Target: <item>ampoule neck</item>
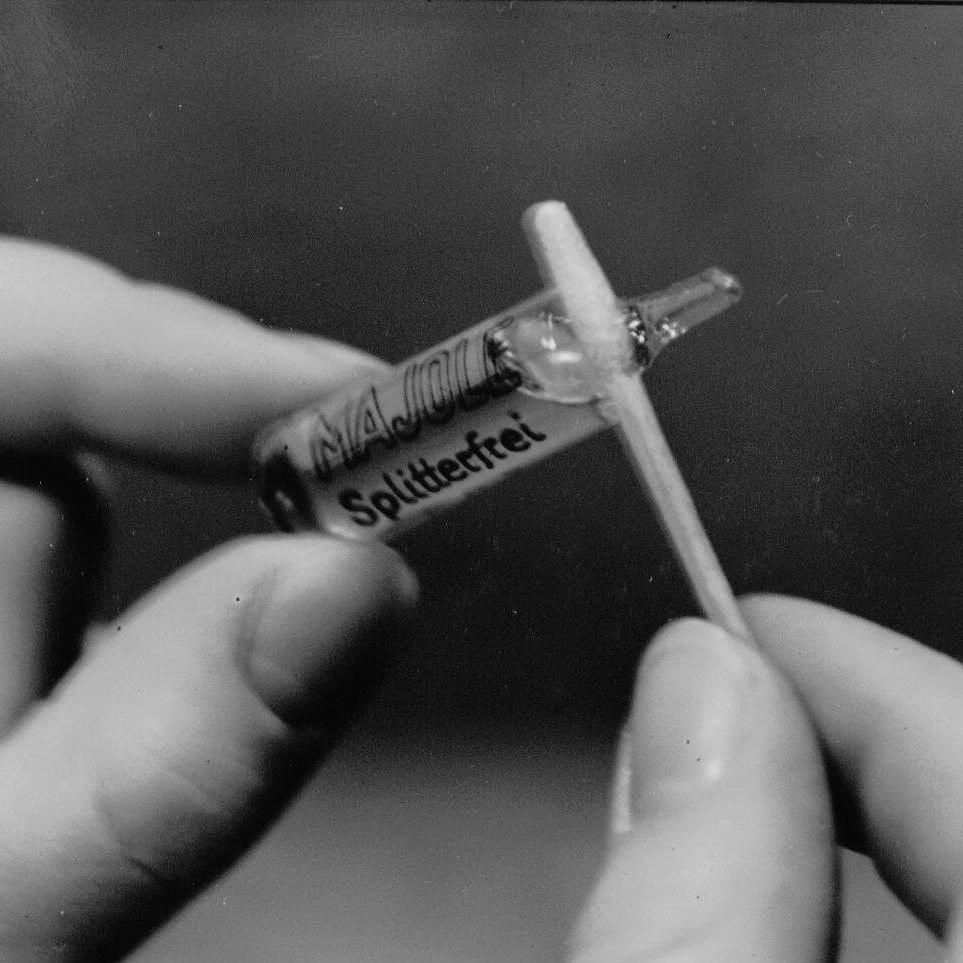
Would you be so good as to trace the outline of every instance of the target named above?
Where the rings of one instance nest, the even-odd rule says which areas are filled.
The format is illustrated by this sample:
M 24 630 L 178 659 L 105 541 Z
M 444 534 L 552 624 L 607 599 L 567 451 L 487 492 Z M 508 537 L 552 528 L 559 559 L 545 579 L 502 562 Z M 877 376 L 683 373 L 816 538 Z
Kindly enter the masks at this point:
M 555 311 L 545 309 L 533 314 L 521 313 L 499 329 L 491 341 L 493 359 L 500 368 L 507 369 L 520 379 L 520 389 L 533 396 L 566 404 L 586 404 L 599 398 L 596 386 L 605 380 L 599 377 L 599 363 L 579 339 L 569 319 Z M 718 268 L 711 268 L 654 294 L 621 301 L 622 311 L 621 319 L 626 331 L 628 370 L 642 374 L 649 369 L 657 356 L 670 343 L 692 328 L 737 302 L 741 295 L 741 287 L 734 276 Z

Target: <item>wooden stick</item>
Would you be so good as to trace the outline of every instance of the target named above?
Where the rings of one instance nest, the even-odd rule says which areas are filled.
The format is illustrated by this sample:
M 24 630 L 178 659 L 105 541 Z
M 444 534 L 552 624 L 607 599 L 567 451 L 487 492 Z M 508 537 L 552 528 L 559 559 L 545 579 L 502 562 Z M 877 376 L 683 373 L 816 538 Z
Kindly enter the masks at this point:
M 624 325 L 619 301 L 566 206 L 559 202 L 547 202 L 529 208 L 522 223 L 545 283 L 556 287 L 564 310 L 583 345 L 587 346 L 599 370 L 598 392 L 612 409 L 623 446 L 646 489 L 662 527 L 687 578 L 697 602 L 708 619 L 735 636 L 751 641 L 751 634 L 701 522 L 692 499 L 662 431 L 639 374 L 626 372 L 631 368 L 631 344 Z

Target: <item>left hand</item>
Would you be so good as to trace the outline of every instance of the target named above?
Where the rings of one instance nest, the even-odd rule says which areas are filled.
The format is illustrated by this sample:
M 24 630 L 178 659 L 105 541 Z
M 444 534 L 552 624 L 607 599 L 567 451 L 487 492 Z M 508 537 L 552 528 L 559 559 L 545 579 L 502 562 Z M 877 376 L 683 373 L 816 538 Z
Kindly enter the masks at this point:
M 275 335 L 224 309 L 182 292 L 134 282 L 88 259 L 32 243 L 0 238 L 0 738 L 0 956 L 6 960 L 109 960 L 125 953 L 243 852 L 285 804 L 363 702 L 395 640 L 397 622 L 416 597 L 413 577 L 391 550 L 314 536 L 246 538 L 193 563 L 100 632 L 85 628 L 104 544 L 103 502 L 84 452 L 102 452 L 179 472 L 244 477 L 254 432 L 272 419 L 379 363 L 341 345 Z

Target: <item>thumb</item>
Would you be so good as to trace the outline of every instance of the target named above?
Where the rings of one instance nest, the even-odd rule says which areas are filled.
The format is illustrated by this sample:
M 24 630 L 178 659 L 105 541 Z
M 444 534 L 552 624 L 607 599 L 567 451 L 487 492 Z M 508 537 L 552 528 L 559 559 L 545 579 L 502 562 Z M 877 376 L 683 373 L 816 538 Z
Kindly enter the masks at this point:
M 0 750 L 0 956 L 18 959 L 111 959 L 128 950 L 239 855 L 276 815 L 369 692 L 391 641 L 396 618 L 413 600 L 413 580 L 390 550 L 300 536 L 245 539 L 200 561 L 136 606 L 67 678 L 51 700 L 34 712 Z
M 644 657 L 620 755 L 610 850 L 603 873 L 576 928 L 570 958 L 579 963 L 700 963 L 757 960 L 773 963 L 813 963 L 832 959 L 835 937 L 835 849 L 828 793 L 816 738 L 791 689 L 757 653 L 710 624 L 692 618 L 668 626 L 656 637 Z

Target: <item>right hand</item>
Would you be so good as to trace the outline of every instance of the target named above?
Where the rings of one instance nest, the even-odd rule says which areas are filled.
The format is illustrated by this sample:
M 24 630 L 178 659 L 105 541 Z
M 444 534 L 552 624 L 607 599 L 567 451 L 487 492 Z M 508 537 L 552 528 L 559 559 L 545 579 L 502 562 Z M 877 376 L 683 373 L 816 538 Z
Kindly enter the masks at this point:
M 744 601 L 744 610 L 763 654 L 702 620 L 687 619 L 663 629 L 645 655 L 620 757 L 609 857 L 573 936 L 571 958 L 576 963 L 705 963 L 758 960 L 768 963 L 820 963 L 836 959 L 838 935 L 837 842 L 870 854 L 889 888 L 938 936 L 947 936 L 949 961 L 963 963 L 963 933 L 952 926 L 963 896 L 963 667 L 953 659 L 869 622 L 811 602 L 761 595 Z M 832 800 L 824 774 L 824 758 L 833 788 Z

